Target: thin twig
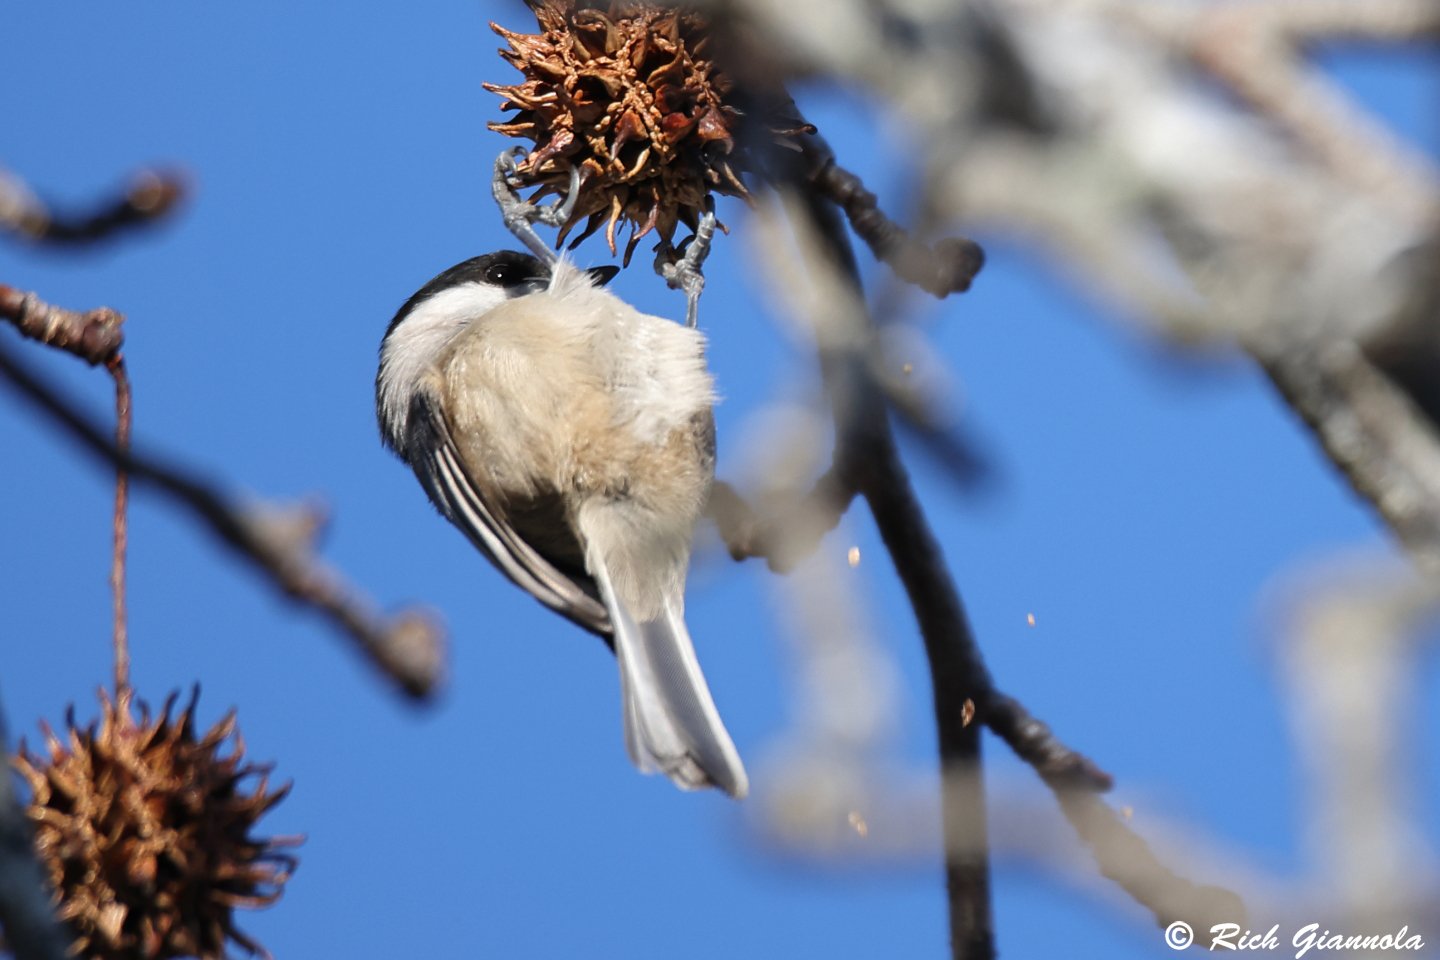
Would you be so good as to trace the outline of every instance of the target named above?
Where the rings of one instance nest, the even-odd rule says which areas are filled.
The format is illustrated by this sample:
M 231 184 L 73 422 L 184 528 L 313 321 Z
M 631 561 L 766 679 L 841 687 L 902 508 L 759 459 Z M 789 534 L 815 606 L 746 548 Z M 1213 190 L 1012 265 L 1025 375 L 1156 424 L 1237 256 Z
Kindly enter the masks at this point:
M 413 698 L 429 697 L 441 680 L 445 656 L 444 632 L 433 615 L 410 607 L 389 618 L 382 617 L 338 575 L 313 554 L 309 517 L 298 523 L 274 523 L 252 511 L 241 510 L 212 487 L 152 460 L 118 449 L 92 421 L 52 386 L 46 384 L 8 351 L 0 347 L 0 373 L 64 427 L 90 451 L 133 478 L 151 485 L 187 507 L 224 542 L 256 567 L 276 587 L 295 600 L 322 613 L 352 639 L 369 661 Z
M 115 690 L 117 699 L 129 684 L 130 656 L 128 646 L 126 587 L 126 556 L 128 541 L 127 507 L 128 503 L 128 473 L 122 468 L 117 468 L 113 532 L 114 543 L 111 576 L 114 623 L 113 633 Z M 122 454 L 129 455 L 132 423 L 132 392 L 123 356 L 117 352 L 107 364 L 116 386 L 116 420 L 115 449 Z
M 43 875 L 34 853 L 33 831 L 15 792 L 5 724 L 0 714 L 0 927 L 4 934 L 4 947 L 14 954 L 16 960 L 67 960 L 70 938 L 55 919 Z
M 762 517 L 726 481 L 715 482 L 708 509 L 732 558 L 738 561 L 753 558 L 765 558 L 772 572 L 787 573 L 814 553 L 823 534 L 834 529 L 856 491 L 842 487 L 833 470 L 826 472 L 802 499 L 776 516 Z M 977 719 L 997 735 L 1053 789 L 1082 788 L 1104 793 L 1113 788 L 1114 778 L 1085 756 L 1066 746 L 1043 721 L 1036 718 L 1018 701 L 994 689 L 988 674 L 980 674 Z

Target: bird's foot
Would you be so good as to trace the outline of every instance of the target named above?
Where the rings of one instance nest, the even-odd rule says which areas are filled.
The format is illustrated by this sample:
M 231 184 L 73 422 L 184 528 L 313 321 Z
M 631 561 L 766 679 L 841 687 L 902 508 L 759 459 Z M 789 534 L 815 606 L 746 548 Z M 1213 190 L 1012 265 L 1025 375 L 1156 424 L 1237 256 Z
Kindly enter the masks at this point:
M 547 265 L 555 263 L 559 257 L 537 234 L 532 225 L 537 223 L 552 227 L 559 227 L 566 223 L 573 213 L 580 192 L 581 178 L 579 167 L 572 165 L 570 172 L 570 186 L 566 196 L 549 205 L 543 206 L 522 199 L 515 191 L 522 185 L 516 175 L 518 161 L 527 153 L 522 146 L 502 151 L 495 162 L 492 190 L 506 228 Z
M 706 196 L 706 210 L 698 224 L 695 234 L 682 243 L 682 250 L 678 251 L 667 241 L 662 241 L 658 249 L 655 264 L 655 271 L 665 279 L 669 287 L 683 291 L 687 297 L 686 327 L 695 328 L 698 322 L 698 303 L 705 284 L 702 266 L 710 251 L 717 224 L 713 197 Z

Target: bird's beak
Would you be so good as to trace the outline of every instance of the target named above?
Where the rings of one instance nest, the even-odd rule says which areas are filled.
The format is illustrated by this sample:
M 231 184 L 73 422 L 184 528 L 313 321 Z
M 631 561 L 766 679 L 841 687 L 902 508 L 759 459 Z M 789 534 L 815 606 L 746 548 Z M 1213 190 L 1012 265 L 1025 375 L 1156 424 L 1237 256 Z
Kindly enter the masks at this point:
M 604 286 L 619 273 L 620 268 L 612 265 L 590 268 L 585 272 L 594 280 L 595 286 Z

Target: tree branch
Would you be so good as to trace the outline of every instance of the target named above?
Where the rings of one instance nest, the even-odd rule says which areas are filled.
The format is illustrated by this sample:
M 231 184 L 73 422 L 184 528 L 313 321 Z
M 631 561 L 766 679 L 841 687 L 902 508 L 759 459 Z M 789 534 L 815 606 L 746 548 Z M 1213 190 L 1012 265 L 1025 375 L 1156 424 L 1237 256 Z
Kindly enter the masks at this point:
M 1289 349 L 1272 355 L 1255 354 L 1273 383 L 1296 412 L 1309 424 L 1326 453 L 1352 484 L 1373 506 L 1401 542 L 1420 570 L 1432 579 L 1440 578 L 1440 437 L 1431 421 L 1383 374 L 1372 365 L 1355 344 L 1344 340 Z
M 981 773 L 980 725 L 964 721 L 964 702 L 981 698 L 993 687 L 946 563 L 915 495 L 888 430 L 867 452 L 869 461 L 860 485 L 917 618 L 930 669 L 942 771 L 944 824 L 947 853 L 946 867 L 952 951 L 956 959 L 981 960 L 995 956 L 990 895 L 984 788 Z
M 1198 885 L 1179 876 L 1159 862 L 1147 843 L 1128 828 L 1117 814 L 1091 790 L 1061 787 L 1054 792 L 1064 814 L 1081 839 L 1091 850 L 1102 875 L 1116 883 L 1141 905 L 1152 911 L 1159 926 L 1164 927 L 1177 920 L 1184 920 L 1196 931 L 1208 931 L 1213 925 L 1224 922 L 1246 924 L 1246 910 L 1238 895 L 1219 887 Z
M 1069 788 L 1081 788 L 1096 792 L 1107 792 L 1113 787 L 1113 777 L 1087 758 L 1064 745 L 1047 725 L 1033 716 L 1016 700 L 992 689 L 980 709 L 980 720 L 1011 747 L 1015 754 L 1034 768 L 1047 785 L 1058 791 Z
M 1238 895 L 1219 887 L 1198 885 L 1177 875 L 1157 859 L 1151 850 L 1097 794 L 1112 789 L 1113 778 L 1084 756 L 1062 744 L 1047 725 L 1032 716 L 1019 702 L 995 691 L 990 701 L 981 708 L 981 718 L 1019 757 L 1031 765 L 1052 790 L 1066 818 L 1091 851 L 1102 875 L 1120 885 L 1134 900 L 1152 911 L 1159 926 L 1164 927 L 1176 920 L 1185 920 L 1195 931 L 1205 931 L 1221 921 L 1245 925 L 1246 910 Z
M 822 163 L 814 175 L 814 186 L 827 198 L 844 210 L 852 228 L 870 248 L 876 259 L 888 264 L 899 278 L 920 287 L 938 298 L 966 291 L 986 261 L 983 249 L 975 242 L 966 238 L 943 238 L 932 247 L 916 239 L 905 229 L 890 219 L 879 207 L 877 197 L 865 189 L 859 177 L 839 166 L 832 157 Z
M 961 720 L 965 700 L 980 701 L 992 686 L 957 592 L 903 466 L 889 425 L 885 395 L 870 376 L 868 362 L 855 348 L 864 338 L 820 338 L 821 370 L 836 424 L 833 481 L 864 494 L 916 615 L 930 667 L 939 745 L 951 948 L 955 960 L 991 960 L 995 955 L 979 725 Z M 777 158 L 781 182 L 798 193 L 805 222 L 796 226 L 819 243 L 820 271 L 836 273 L 859 321 L 869 325 L 856 260 L 834 202 L 814 184 L 814 174 L 834 159 L 821 138 L 807 135 L 805 154 Z
M 1257 110 L 1309 145 L 1336 174 L 1362 189 L 1401 205 L 1425 199 L 1430 192 L 1428 164 L 1357 107 L 1330 82 L 1303 66 L 1297 47 L 1301 42 L 1362 35 L 1366 29 L 1412 29 L 1418 26 L 1411 3 L 1401 12 L 1394 3 L 1374 2 L 1238 2 L 1230 1 L 1176 12 L 1172 37 L 1195 61 L 1212 71 Z
M 58 214 L 40 201 L 18 177 L 0 169 L 0 228 L 29 240 L 54 245 L 80 246 L 105 240 L 126 229 L 150 224 L 162 217 L 184 198 L 186 191 L 183 179 L 174 173 L 145 169 L 135 174 L 129 188 L 118 197 L 93 205 L 89 211 L 72 215 Z
M 6 349 L 0 346 L 0 373 L 94 454 L 135 481 L 148 484 L 191 511 L 193 515 L 290 598 L 321 613 L 351 638 L 369 661 L 410 696 L 420 699 L 429 696 L 441 680 L 445 655 L 443 630 L 432 615 L 412 608 L 385 619 L 313 553 L 313 539 L 321 520 L 312 510 L 286 517 L 238 508 L 214 488 L 151 460 L 121 450 L 84 414 L 53 387 L 45 384 Z
M 130 659 L 128 637 L 126 579 L 126 559 L 128 544 L 128 519 L 129 477 L 123 469 L 117 469 L 115 502 L 112 526 L 113 534 L 113 548 L 111 578 L 113 611 L 114 684 L 117 699 L 129 685 Z M 131 387 L 123 356 L 117 352 L 107 364 L 116 388 L 116 414 L 115 449 L 122 454 L 129 454 L 133 416 Z
M 1373 40 L 1398 41 L 1427 39 L 1440 32 L 1440 6 L 1430 0 L 1245 0 L 1243 5 L 1259 17 L 1296 40 Z M 1235 0 L 1227 0 L 1232 6 L 1239 6 Z
M 125 316 L 106 306 L 82 313 L 50 305 L 34 294 L 0 284 L 0 319 L 8 320 L 25 336 L 80 357 L 93 366 L 105 363 L 118 353 L 124 342 L 122 326 Z
M 854 346 L 865 340 L 845 333 L 820 340 L 822 374 L 835 412 L 837 437 L 834 464 L 825 481 L 864 494 L 919 622 L 930 668 L 941 759 L 947 882 L 950 910 L 952 950 L 956 958 L 989 958 L 994 952 L 985 833 L 985 800 L 980 765 L 980 723 L 969 723 L 966 701 L 979 705 L 980 719 L 1032 766 L 1053 791 L 1071 823 L 1094 854 L 1101 871 L 1166 922 L 1177 917 L 1231 919 L 1245 915 L 1238 896 L 1218 888 L 1198 886 L 1175 875 L 1156 860 L 1147 846 L 1094 794 L 1110 789 L 1114 780 L 1090 760 L 1067 747 L 1017 702 L 996 690 L 970 628 L 963 603 L 909 481 L 887 421 L 885 397 L 873 379 L 872 367 Z M 805 214 L 842 282 L 850 287 L 856 304 L 863 304 L 854 257 L 829 197 L 817 188 L 803 196 Z M 825 165 L 830 153 L 821 139 L 807 138 L 806 159 L 813 165 Z M 749 539 L 750 555 L 766 541 L 763 533 Z

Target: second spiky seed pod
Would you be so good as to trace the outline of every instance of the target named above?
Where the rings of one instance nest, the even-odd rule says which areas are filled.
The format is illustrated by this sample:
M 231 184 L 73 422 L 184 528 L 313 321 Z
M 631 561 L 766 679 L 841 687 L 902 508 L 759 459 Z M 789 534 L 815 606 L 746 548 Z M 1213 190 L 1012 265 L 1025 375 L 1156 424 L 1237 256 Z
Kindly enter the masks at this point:
M 114 702 L 103 694 L 100 723 L 80 729 L 71 717 L 65 741 L 45 729 L 49 756 L 34 756 L 22 748 L 14 763 L 34 793 L 27 812 L 34 825 L 36 850 L 58 902 L 58 914 L 78 936 L 73 951 L 86 960 L 164 960 L 181 957 L 224 958 L 228 940 L 268 957 L 263 948 L 233 925 L 232 908 L 265 906 L 278 898 L 297 861 L 283 849 L 300 841 L 294 838 L 256 839 L 249 834 L 255 822 L 289 790 L 268 791 L 267 768 L 245 764 L 233 713 L 197 740 L 194 728 L 194 701 L 177 717 L 172 717 L 173 695 L 159 717 L 133 719 L 130 688 L 122 688 Z M 242 781 L 255 774 L 261 778 L 252 793 L 242 789 Z M 233 735 L 236 747 L 227 757 L 219 749 Z

